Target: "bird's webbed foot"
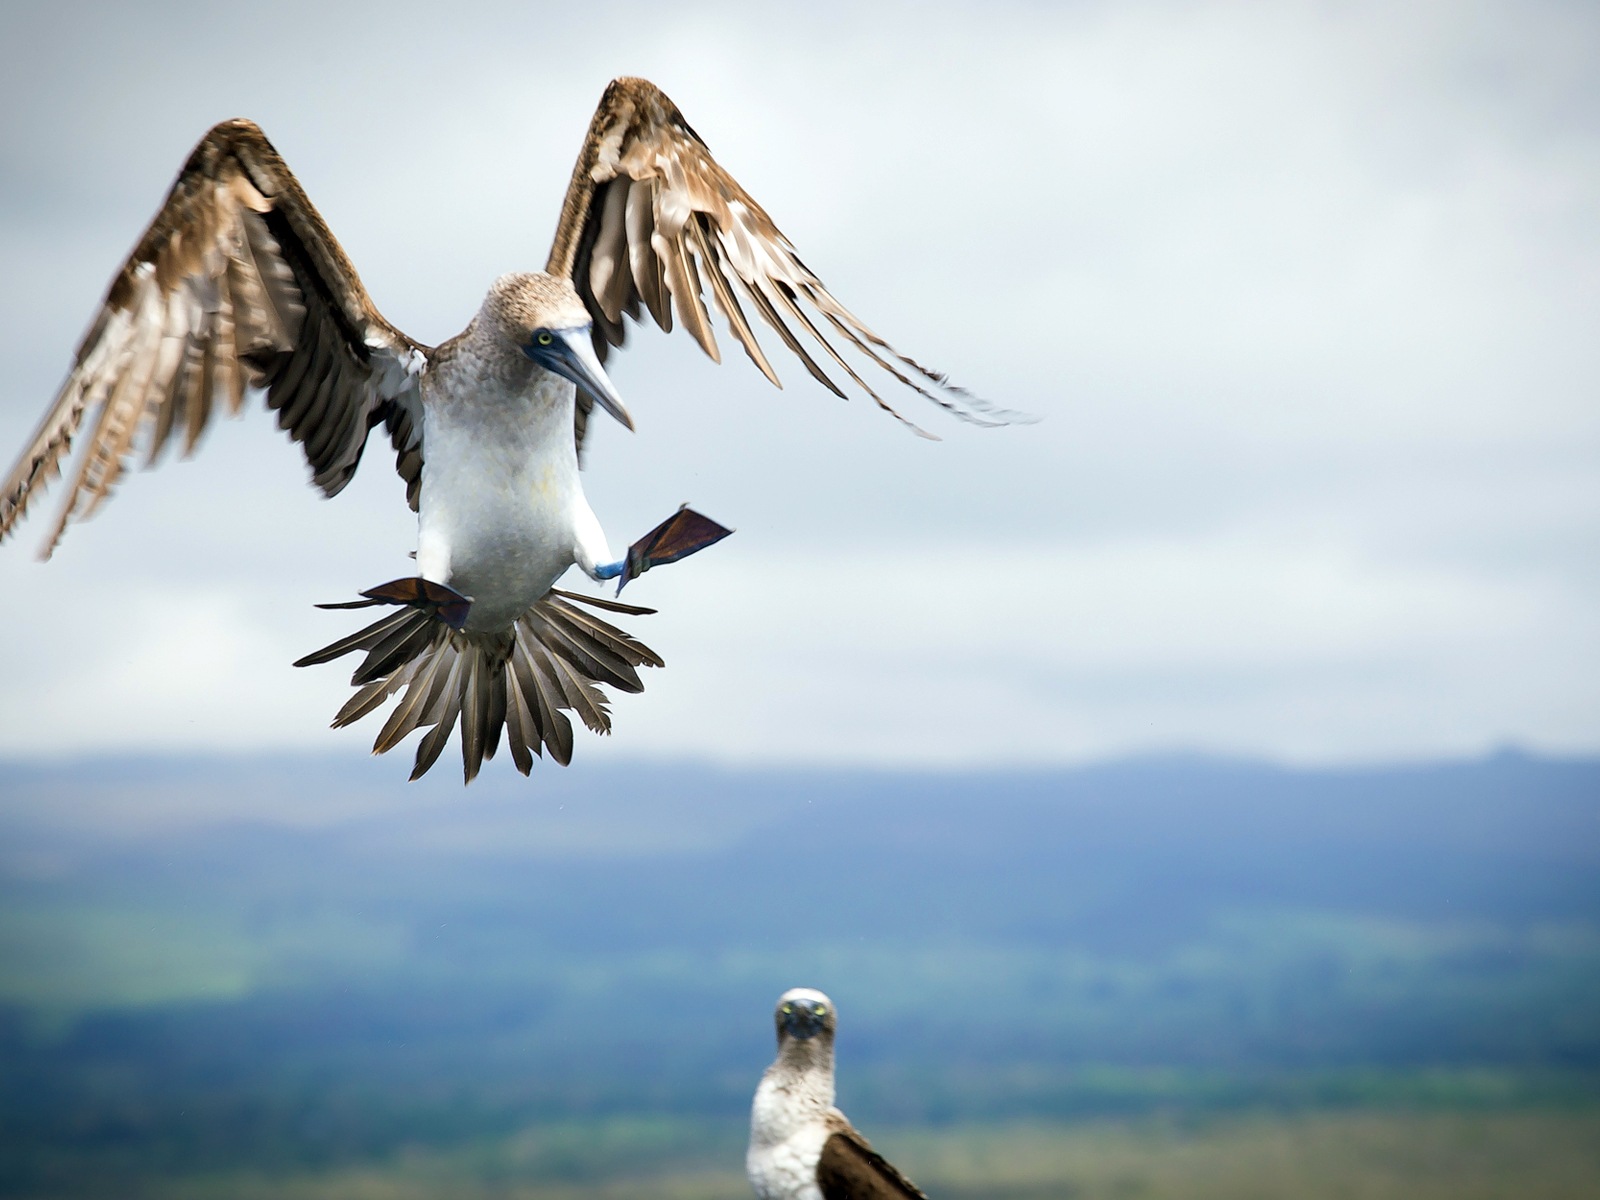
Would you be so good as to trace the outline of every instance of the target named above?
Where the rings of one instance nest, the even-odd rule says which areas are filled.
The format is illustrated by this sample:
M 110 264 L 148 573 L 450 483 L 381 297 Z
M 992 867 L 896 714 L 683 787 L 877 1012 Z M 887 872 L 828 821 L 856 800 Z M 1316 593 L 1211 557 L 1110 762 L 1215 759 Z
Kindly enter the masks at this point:
M 319 604 L 317 608 L 332 609 L 349 609 L 388 604 L 413 607 L 431 612 L 458 632 L 463 626 L 473 601 L 448 587 L 420 577 L 405 577 L 359 593 L 366 599 L 350 602 Z
M 723 539 L 734 531 L 692 510 L 685 504 L 673 515 L 630 546 L 625 558 L 614 563 L 597 565 L 593 573 L 599 579 L 619 578 L 617 593 L 630 581 L 655 566 L 680 560 Z

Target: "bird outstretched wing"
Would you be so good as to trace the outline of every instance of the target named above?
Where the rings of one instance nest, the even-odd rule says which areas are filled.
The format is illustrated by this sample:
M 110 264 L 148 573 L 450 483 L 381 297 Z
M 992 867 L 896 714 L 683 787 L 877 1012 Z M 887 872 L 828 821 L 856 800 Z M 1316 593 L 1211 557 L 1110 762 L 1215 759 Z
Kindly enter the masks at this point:
M 302 445 L 315 485 L 332 497 L 353 477 L 371 427 L 386 424 L 413 508 L 421 482 L 421 424 L 417 382 L 428 352 L 379 315 L 344 252 L 260 128 L 246 120 L 231 120 L 212 128 L 191 153 L 158 213 L 115 278 L 76 356 L 71 373 L 14 469 L 0 487 L 0 539 L 10 533 L 36 495 L 60 472 L 82 427 L 89 429 L 59 518 L 41 553 L 48 558 L 70 522 L 90 516 L 108 496 L 132 456 L 141 455 L 149 466 L 175 438 L 190 455 L 218 407 L 240 411 L 247 386 L 262 387 L 281 427 Z
M 642 308 L 667 332 L 677 318 L 713 360 L 721 361 L 703 294 L 705 288 L 745 352 L 772 383 L 781 386 L 745 312 L 746 303 L 825 388 L 846 395 L 817 358 L 858 386 L 883 409 L 924 436 L 929 436 L 889 404 L 839 351 L 841 344 L 957 417 L 981 424 L 1006 424 L 1022 415 L 991 407 L 894 348 L 840 304 L 802 260 L 768 215 L 720 165 L 671 100 L 647 80 L 625 77 L 614 80 L 603 94 L 569 185 L 546 271 L 570 278 L 593 317 L 596 352 L 624 344 L 623 314 L 640 320 Z
M 835 1113 L 836 1119 L 830 1122 L 835 1130 L 824 1143 L 817 1169 L 818 1186 L 824 1200 L 927 1200 L 926 1195 L 870 1146 L 866 1139 L 854 1129 L 842 1115 Z

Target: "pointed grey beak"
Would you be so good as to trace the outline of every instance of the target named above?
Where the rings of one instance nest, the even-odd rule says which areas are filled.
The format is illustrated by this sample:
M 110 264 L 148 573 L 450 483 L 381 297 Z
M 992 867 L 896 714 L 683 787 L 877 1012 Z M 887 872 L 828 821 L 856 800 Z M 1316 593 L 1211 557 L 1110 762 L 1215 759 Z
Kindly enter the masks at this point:
M 548 331 L 554 334 L 553 342 L 545 347 L 534 342 L 522 348 L 528 357 L 567 378 L 586 391 L 616 419 L 628 429 L 634 430 L 634 421 L 613 387 L 593 350 L 589 325 L 565 330 Z
M 791 1036 L 799 1040 L 807 1040 L 819 1033 L 823 1029 L 826 1016 L 826 1007 L 818 1002 L 807 1000 L 800 1000 L 784 1006 L 780 1011 L 780 1027 Z

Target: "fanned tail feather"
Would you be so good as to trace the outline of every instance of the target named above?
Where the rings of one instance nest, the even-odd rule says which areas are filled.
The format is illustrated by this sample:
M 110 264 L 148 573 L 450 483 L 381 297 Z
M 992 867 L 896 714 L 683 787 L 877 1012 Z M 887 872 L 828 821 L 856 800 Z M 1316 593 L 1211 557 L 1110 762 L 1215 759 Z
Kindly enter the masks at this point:
M 504 633 L 472 633 L 455 630 L 430 608 L 406 607 L 297 661 L 296 666 L 318 665 L 357 651 L 366 651 L 351 680 L 357 691 L 333 718 L 333 728 L 345 727 L 399 697 L 374 742 L 373 753 L 385 753 L 418 728 L 429 727 L 417 748 L 411 779 L 416 780 L 435 764 L 459 721 L 465 781 L 470 782 L 504 742 L 519 772 L 529 775 L 534 757 L 548 749 L 555 762 L 570 763 L 574 733 L 566 711 L 574 711 L 590 731 L 606 735 L 612 728 L 608 702 L 600 683 L 628 693 L 644 690 L 636 668 L 664 666 L 663 660 L 645 645 L 580 606 L 643 616 L 655 610 L 552 589 Z

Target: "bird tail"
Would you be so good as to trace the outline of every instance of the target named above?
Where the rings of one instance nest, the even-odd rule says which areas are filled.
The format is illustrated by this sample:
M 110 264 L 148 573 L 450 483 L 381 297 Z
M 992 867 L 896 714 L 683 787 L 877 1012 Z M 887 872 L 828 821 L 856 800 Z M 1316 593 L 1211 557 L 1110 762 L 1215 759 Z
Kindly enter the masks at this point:
M 331 725 L 341 728 L 382 707 L 395 693 L 402 693 L 374 742 L 373 753 L 385 753 L 418 727 L 430 726 L 417 748 L 411 780 L 417 780 L 435 763 L 459 720 L 465 781 L 470 782 L 498 749 L 502 733 L 517 769 L 526 776 L 545 747 L 562 766 L 571 762 L 573 731 L 565 710 L 574 710 L 589 729 L 603 735 L 611 729 L 608 701 L 598 683 L 632 693 L 644 690 L 636 667 L 665 665 L 651 649 L 578 605 L 636 615 L 652 614 L 652 609 L 552 589 L 511 626 L 500 633 L 465 632 L 453 627 L 450 615 L 433 602 L 390 600 L 405 607 L 297 661 L 296 667 L 324 663 L 358 650 L 367 652 L 350 681 L 359 690 L 337 713 Z

